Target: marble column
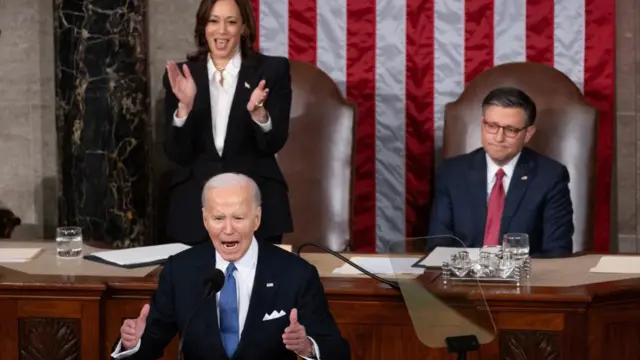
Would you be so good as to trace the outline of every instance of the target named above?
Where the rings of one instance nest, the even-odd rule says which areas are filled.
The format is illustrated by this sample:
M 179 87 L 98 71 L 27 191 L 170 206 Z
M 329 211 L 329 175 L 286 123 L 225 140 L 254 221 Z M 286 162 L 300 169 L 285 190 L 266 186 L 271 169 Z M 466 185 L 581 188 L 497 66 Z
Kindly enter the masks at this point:
M 150 183 L 147 147 L 150 134 L 150 106 L 148 84 L 148 52 L 146 42 L 146 23 L 147 7 L 146 0 L 55 0 L 56 100 L 56 120 L 60 182 L 59 205 L 59 224 L 82 226 L 85 240 L 100 242 L 116 247 L 138 246 L 147 243 Z

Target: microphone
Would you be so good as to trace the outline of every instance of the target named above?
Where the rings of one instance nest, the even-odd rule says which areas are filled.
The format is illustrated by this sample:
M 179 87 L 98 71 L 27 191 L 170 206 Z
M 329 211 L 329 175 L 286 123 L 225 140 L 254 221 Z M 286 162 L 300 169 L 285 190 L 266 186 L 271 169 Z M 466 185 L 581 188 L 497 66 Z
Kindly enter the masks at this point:
M 192 314 L 188 318 L 183 329 L 182 335 L 180 338 L 178 350 L 178 360 L 182 360 L 183 358 L 182 347 L 183 349 L 184 340 L 186 336 L 186 331 L 192 318 L 196 315 L 200 308 L 205 302 L 208 299 L 221 290 L 224 284 L 225 280 L 225 275 L 220 269 L 214 268 L 211 273 L 206 276 L 203 282 L 205 290 L 204 296 L 199 302 L 196 308 Z
M 219 269 L 215 268 L 210 275 L 205 278 L 203 282 L 205 286 L 205 298 L 210 298 L 214 294 L 220 291 L 224 284 L 225 280 L 225 276 L 223 272 Z
M 303 243 L 297 250 L 297 254 L 300 255 L 301 250 L 305 247 L 314 247 L 320 249 L 350 265 L 371 278 L 387 285 L 396 290 L 400 290 L 400 287 L 397 281 L 389 280 L 381 277 L 361 267 L 339 253 L 324 246 L 316 243 Z M 423 240 L 441 238 L 451 238 L 456 240 L 458 246 L 464 247 L 464 242 L 456 236 L 450 235 L 432 235 L 430 236 L 408 237 L 389 241 L 392 245 L 398 242 L 404 242 L 410 240 Z M 425 251 L 429 246 L 425 246 Z M 443 245 L 449 245 L 448 243 Z

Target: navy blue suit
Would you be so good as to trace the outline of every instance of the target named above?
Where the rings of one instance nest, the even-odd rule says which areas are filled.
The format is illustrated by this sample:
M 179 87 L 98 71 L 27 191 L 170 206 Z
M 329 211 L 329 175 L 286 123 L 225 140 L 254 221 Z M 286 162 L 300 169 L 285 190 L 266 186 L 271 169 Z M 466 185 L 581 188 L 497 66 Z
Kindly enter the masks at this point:
M 350 347 L 347 341 L 342 337 L 330 312 L 317 269 L 302 258 L 265 242 L 259 242 L 258 255 L 254 283 L 244 328 L 236 351 L 230 359 L 296 360 L 296 355 L 285 348 L 282 338 L 285 329 L 290 323 L 288 315 L 293 308 L 298 309 L 298 321 L 305 327 L 307 335 L 313 338 L 319 349 L 321 359 L 350 360 Z M 204 295 L 203 283 L 206 275 L 215 267 L 215 251 L 212 242 L 195 246 L 168 259 L 160 275 L 157 289 L 152 299 L 146 328 L 141 340 L 141 347 L 128 360 L 156 359 L 162 356 L 164 349 L 177 333 L 182 333 L 188 318 L 193 312 Z M 189 324 L 183 350 L 185 360 L 227 360 L 218 324 L 216 297 L 212 296 L 202 306 Z M 264 322 L 262 317 L 276 309 L 285 311 L 287 316 Z
M 569 174 L 565 166 L 528 148 L 523 148 L 509 184 L 502 215 L 500 237 L 506 233 L 527 233 L 529 237 L 531 255 L 542 257 L 560 257 L 572 254 L 572 239 L 574 231 L 572 203 L 568 186 Z M 487 213 L 487 167 L 485 151 L 481 148 L 472 152 L 445 160 L 436 173 L 435 193 L 430 222 L 430 235 L 453 235 L 461 239 L 466 247 L 482 247 Z M 441 237 L 429 242 L 428 248 L 432 249 L 436 246 L 456 246 L 460 243 L 450 238 Z

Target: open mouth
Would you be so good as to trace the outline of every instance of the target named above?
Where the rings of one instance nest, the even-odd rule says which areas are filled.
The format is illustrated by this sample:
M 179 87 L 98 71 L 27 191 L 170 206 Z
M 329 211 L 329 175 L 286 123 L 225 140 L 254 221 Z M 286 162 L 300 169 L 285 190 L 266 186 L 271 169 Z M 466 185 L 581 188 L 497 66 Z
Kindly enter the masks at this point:
M 222 244 L 225 249 L 233 249 L 237 247 L 239 243 L 238 241 L 226 241 L 228 242 L 223 241 Z
M 227 45 L 228 45 L 229 41 L 228 39 L 215 39 L 215 41 L 214 41 L 216 49 L 221 50 L 222 50 L 226 49 Z

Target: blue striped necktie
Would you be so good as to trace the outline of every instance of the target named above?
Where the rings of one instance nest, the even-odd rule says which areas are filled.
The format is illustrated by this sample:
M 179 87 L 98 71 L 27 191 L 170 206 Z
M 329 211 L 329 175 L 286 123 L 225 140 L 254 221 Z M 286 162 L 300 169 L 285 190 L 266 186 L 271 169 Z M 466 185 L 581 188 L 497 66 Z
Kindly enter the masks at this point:
M 239 320 L 238 309 L 237 290 L 235 277 L 233 275 L 236 269 L 234 264 L 230 263 L 226 270 L 226 277 L 224 285 L 220 293 L 219 302 L 220 331 L 224 347 L 228 356 L 231 357 L 236 350 L 239 340 Z

